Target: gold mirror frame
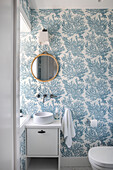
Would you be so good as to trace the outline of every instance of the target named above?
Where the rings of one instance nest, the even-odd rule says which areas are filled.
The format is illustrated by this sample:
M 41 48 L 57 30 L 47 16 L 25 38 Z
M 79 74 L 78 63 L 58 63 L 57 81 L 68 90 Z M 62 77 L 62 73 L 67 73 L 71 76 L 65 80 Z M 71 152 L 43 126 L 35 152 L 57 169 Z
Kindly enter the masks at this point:
M 34 78 L 41 82 L 45 82 L 52 81 L 54 78 L 55 80 L 56 75 L 57 76 L 59 69 L 59 65 L 57 60 L 54 56 L 50 54 L 45 51 L 46 52 L 44 52 L 41 54 L 40 54 L 34 58 L 31 64 L 31 72 Z M 33 72 L 32 67 L 34 62 L 38 57 L 43 56 L 47 56 L 47 55 L 54 59 L 56 63 L 57 67 L 57 71 L 55 76 L 48 80 L 41 80 L 36 77 Z

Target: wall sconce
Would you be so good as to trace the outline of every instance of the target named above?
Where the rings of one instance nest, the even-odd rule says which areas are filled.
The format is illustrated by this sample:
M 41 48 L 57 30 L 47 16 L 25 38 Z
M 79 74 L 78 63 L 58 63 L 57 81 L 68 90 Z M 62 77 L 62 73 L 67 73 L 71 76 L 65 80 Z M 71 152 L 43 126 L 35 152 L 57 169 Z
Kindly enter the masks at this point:
M 43 45 L 45 44 L 49 44 L 49 40 L 48 33 L 47 29 L 43 29 L 40 33 L 39 39 L 39 43 Z

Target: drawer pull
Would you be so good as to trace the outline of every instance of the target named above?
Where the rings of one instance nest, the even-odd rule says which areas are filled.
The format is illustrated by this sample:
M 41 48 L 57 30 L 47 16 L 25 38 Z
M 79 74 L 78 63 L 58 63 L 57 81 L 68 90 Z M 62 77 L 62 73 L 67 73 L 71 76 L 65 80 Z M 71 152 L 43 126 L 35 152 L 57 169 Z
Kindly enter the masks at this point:
M 47 133 L 45 131 L 42 130 L 40 131 L 37 132 L 41 134 Z

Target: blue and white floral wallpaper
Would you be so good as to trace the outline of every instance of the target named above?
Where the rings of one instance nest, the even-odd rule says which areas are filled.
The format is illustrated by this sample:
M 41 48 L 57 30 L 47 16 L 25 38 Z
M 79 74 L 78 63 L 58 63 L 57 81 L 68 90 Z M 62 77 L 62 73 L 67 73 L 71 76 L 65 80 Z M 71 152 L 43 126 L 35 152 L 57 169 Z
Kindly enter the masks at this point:
M 28 34 L 21 34 L 21 45 L 20 68 L 20 85 L 21 107 L 25 114 L 33 114 L 39 111 L 49 111 L 53 112 L 57 106 L 61 115 L 64 114 L 65 107 L 71 108 L 76 135 L 73 139 L 73 146 L 69 149 L 65 144 L 63 134 L 61 134 L 61 157 L 78 157 L 87 156 L 88 151 L 92 146 L 103 145 L 113 145 L 113 9 L 83 9 L 85 10 L 77 9 L 40 9 L 38 10 L 31 10 L 31 17 L 32 31 Z M 31 63 L 35 56 L 45 51 L 46 51 L 56 57 L 58 61 L 60 69 L 57 77 L 52 81 L 44 83 L 38 81 L 31 75 Z M 39 33 L 43 28 L 47 28 L 49 33 L 49 45 L 39 45 Z M 98 122 L 98 127 L 94 128 L 90 127 L 88 121 L 95 118 Z M 44 104 L 42 101 L 43 94 L 47 94 L 48 96 Z M 57 95 L 57 99 L 50 99 L 49 94 Z M 41 97 L 40 99 L 35 98 L 36 93 L 40 93 Z
M 25 130 L 24 130 L 21 135 L 20 138 L 20 170 L 25 170 L 26 154 L 26 134 Z

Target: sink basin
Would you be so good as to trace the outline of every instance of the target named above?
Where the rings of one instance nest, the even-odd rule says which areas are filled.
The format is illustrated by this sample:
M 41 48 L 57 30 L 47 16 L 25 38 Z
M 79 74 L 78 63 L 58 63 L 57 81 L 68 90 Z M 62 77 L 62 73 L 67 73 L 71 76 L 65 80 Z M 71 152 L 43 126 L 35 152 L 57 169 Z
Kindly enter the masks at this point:
M 37 124 L 47 124 L 52 123 L 54 119 L 53 114 L 54 113 L 48 112 L 39 112 L 35 114 L 34 114 L 33 118 L 33 122 Z

